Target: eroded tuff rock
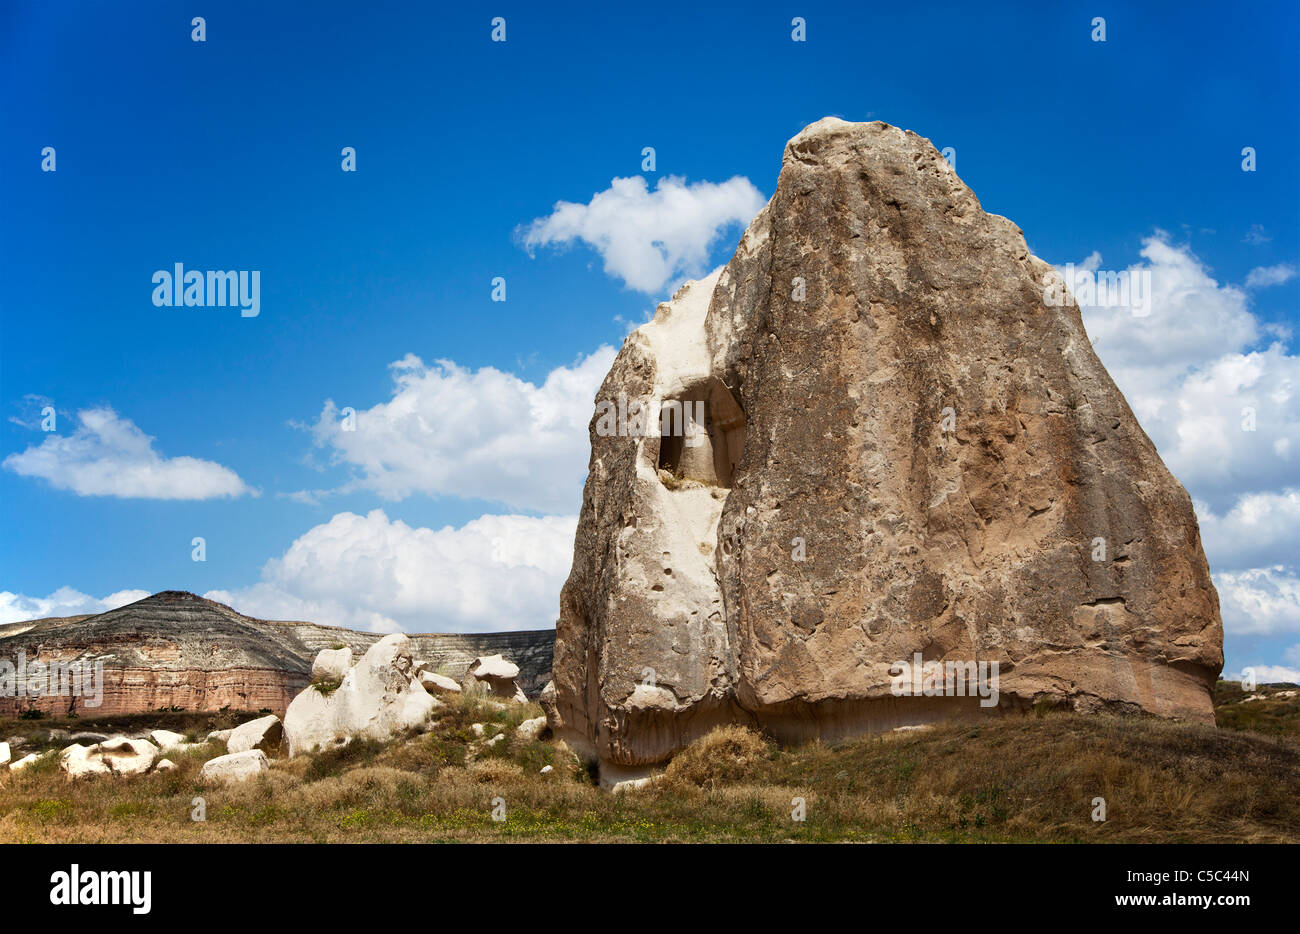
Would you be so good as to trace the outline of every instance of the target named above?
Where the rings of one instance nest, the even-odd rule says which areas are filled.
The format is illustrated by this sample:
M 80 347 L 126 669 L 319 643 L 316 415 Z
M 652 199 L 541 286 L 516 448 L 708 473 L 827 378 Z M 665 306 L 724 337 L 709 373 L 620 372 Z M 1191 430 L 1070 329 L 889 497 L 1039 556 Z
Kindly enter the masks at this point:
M 520 670 L 518 666 L 501 655 L 478 657 L 468 670 L 462 687 L 481 688 L 490 691 L 493 695 L 522 703 L 527 701 L 527 697 L 517 683 Z
M 386 740 L 403 731 L 420 727 L 438 702 L 426 690 L 418 679 L 412 652 L 412 642 L 406 634 L 396 633 L 385 636 L 373 645 L 347 672 L 338 686 L 326 693 L 314 685 L 305 689 L 290 704 L 283 722 L 283 735 L 290 756 L 333 747 L 359 737 L 377 740 Z M 236 738 L 241 726 L 229 738 L 228 747 L 235 752 Z
M 626 341 L 597 397 L 590 464 L 570 577 L 563 589 L 549 718 L 555 733 L 605 766 L 611 779 L 661 761 L 720 721 L 752 722 L 789 741 L 846 735 L 981 713 L 978 697 L 895 697 L 890 672 L 897 661 L 998 661 L 1001 711 L 1048 699 L 1087 711 L 1113 707 L 1213 723 L 1210 690 L 1223 662 L 1219 610 L 1189 496 L 1168 471 L 1094 353 L 1075 306 L 1052 307 L 1042 300 L 1049 265 L 1030 254 L 1021 231 L 1006 218 L 989 215 L 928 140 L 882 123 L 852 124 L 829 118 L 807 128 L 787 144 L 775 196 L 750 226 L 728 266 L 682 289 Z M 660 422 L 665 403 L 702 403 L 705 429 L 695 437 Z M 649 432 L 609 422 L 610 404 L 620 415 L 644 406 Z

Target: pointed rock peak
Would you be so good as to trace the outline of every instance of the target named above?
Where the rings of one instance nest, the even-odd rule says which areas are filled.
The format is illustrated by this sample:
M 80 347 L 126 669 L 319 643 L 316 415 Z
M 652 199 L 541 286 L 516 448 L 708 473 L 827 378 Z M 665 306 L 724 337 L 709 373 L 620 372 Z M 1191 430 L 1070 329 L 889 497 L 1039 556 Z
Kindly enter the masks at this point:
M 649 413 L 649 431 L 609 431 L 593 420 L 591 462 L 557 634 L 551 728 L 582 754 L 616 770 L 654 767 L 721 722 L 747 723 L 792 742 L 1026 710 L 1044 700 L 1080 711 L 1133 710 L 1213 724 L 1211 693 L 1224 659 L 1218 603 L 1188 495 L 1168 471 L 1094 352 L 1076 306 L 1049 297 L 1051 266 L 1031 254 L 1016 224 L 987 212 L 928 139 L 881 122 L 853 123 L 829 116 L 804 129 L 787 146 L 775 192 L 722 272 L 685 290 L 622 346 L 597 400 Z M 926 685 L 937 665 L 954 684 Z
M 826 116 L 808 125 L 789 141 L 788 145 L 792 145 L 801 141 L 816 137 L 833 135 L 852 131 L 856 128 L 872 125 L 867 123 L 853 123 L 834 116 Z M 871 122 L 883 127 L 890 126 L 880 121 Z

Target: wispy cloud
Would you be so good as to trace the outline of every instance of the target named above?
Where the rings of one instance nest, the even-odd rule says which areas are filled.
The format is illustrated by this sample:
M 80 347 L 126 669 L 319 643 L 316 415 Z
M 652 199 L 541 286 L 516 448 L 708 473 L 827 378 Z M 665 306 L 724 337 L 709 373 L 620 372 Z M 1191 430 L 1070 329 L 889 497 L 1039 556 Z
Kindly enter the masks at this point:
M 1294 265 L 1286 263 L 1282 263 L 1271 266 L 1254 268 L 1249 273 L 1245 283 L 1247 288 L 1259 288 L 1282 284 L 1296 276 L 1296 269 Z

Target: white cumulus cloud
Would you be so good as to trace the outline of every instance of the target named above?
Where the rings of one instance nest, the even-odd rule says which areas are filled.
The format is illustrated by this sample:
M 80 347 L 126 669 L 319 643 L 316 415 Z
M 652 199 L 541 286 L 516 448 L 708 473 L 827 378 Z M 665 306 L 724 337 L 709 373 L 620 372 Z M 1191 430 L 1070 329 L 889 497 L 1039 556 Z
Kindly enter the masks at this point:
M 1130 277 L 1149 276 L 1151 291 L 1148 315 L 1136 316 L 1129 309 L 1085 304 L 1080 309 L 1093 345 L 1166 463 L 1195 500 L 1203 541 L 1219 596 L 1228 639 L 1273 638 L 1300 631 L 1300 578 L 1295 561 L 1300 548 L 1300 358 L 1288 350 L 1285 330 L 1264 325 L 1251 311 L 1249 289 L 1285 281 L 1295 272 L 1287 267 L 1256 268 L 1242 287 L 1219 282 L 1188 247 L 1172 244 L 1166 235 L 1158 233 L 1142 241 L 1141 261 L 1124 269 Z M 1101 255 L 1094 253 L 1076 267 L 1093 273 L 1102 267 Z
M 214 462 L 188 457 L 164 457 L 153 448 L 153 438 L 109 407 L 97 407 L 77 412 L 77 427 L 70 436 L 52 434 L 41 443 L 5 458 L 2 466 L 20 475 L 45 479 L 56 488 L 70 490 L 80 495 L 176 500 L 195 500 L 240 496 L 251 491 L 234 471 Z
M 34 597 L 7 591 L 0 591 L 0 624 L 52 617 L 63 617 L 102 613 L 140 600 L 150 595 L 146 590 L 125 590 L 116 592 L 102 598 L 97 598 L 65 586 L 44 597 Z
M 1219 512 L 1229 510 L 1244 493 L 1278 491 L 1295 484 L 1300 443 L 1300 362 L 1251 312 L 1246 290 L 1218 282 L 1189 248 L 1176 246 L 1159 234 L 1143 240 L 1142 261 L 1127 268 L 1130 276 L 1149 274 L 1152 291 L 1148 315 L 1135 317 L 1127 308 L 1082 305 L 1084 324 L 1097 352 L 1168 465 L 1194 496 Z M 1095 253 L 1078 266 L 1095 271 L 1102 261 Z
M 359 476 L 347 488 L 365 488 L 393 501 L 417 493 L 476 498 L 541 512 L 571 512 L 581 501 L 581 487 L 589 457 L 588 426 L 594 410 L 594 397 L 616 354 L 612 348 L 602 347 L 573 366 L 553 369 L 540 386 L 490 367 L 470 371 L 446 360 L 427 365 L 413 354 L 391 365 L 394 391 L 390 400 L 357 412 L 351 431 L 332 399 L 312 427 L 315 443 L 330 449 L 336 462 L 351 466 Z
M 1280 565 L 1237 572 L 1216 573 L 1212 576 L 1219 595 L 1225 631 L 1235 636 L 1254 635 L 1270 636 L 1290 632 L 1300 632 L 1300 579 Z
M 570 566 L 577 516 L 530 517 L 515 515 L 486 515 L 458 527 L 435 529 L 410 526 L 376 509 L 363 516 L 349 512 L 340 513 L 296 539 L 281 557 L 267 562 L 260 582 L 242 590 L 209 592 L 204 596 L 228 604 L 244 614 L 270 619 L 294 619 L 380 632 L 498 631 L 553 627 L 559 609 L 559 593 Z
M 1238 571 L 1267 566 L 1280 559 L 1294 559 L 1300 555 L 1300 489 L 1292 488 L 1278 492 L 1248 493 L 1241 496 L 1228 512 L 1216 515 L 1205 503 L 1196 503 L 1197 514 L 1208 560 L 1216 571 Z
M 701 182 L 690 184 L 675 175 L 662 178 L 652 192 L 643 177 L 614 178 L 609 188 L 595 194 L 587 204 L 559 201 L 549 216 L 538 218 L 518 231 L 519 239 L 531 255 L 539 246 L 567 246 L 580 241 L 601 255 L 606 273 L 623 281 L 630 288 L 651 295 L 662 294 L 671 281 L 701 275 L 708 267 L 710 249 L 727 228 L 737 224 L 747 225 L 765 204 L 765 198 L 747 178 L 738 176 L 721 183 Z

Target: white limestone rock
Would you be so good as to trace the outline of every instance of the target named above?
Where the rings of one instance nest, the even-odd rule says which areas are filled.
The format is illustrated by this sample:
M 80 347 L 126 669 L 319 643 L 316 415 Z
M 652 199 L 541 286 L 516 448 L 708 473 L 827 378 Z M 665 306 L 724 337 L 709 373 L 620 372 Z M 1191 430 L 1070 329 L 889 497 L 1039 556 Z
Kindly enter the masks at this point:
M 147 773 L 153 766 L 159 755 L 159 748 L 148 740 L 117 736 L 100 743 L 87 746 L 77 743 L 66 748 L 60 753 L 59 766 L 71 779 L 101 774 L 124 775 L 138 775 Z
M 351 668 L 353 660 L 351 648 L 345 647 L 340 649 L 325 649 L 318 653 L 313 662 L 310 679 L 314 682 L 340 682 Z
M 259 748 L 236 753 L 232 753 L 217 757 L 205 763 L 200 772 L 200 779 L 204 781 L 225 783 L 247 781 L 269 770 L 269 763 L 265 754 Z
M 41 756 L 36 753 L 31 753 L 10 764 L 9 768 L 11 772 L 18 772 L 34 764 Z
M 60 754 L 60 769 L 71 778 L 78 778 L 100 774 L 110 774 L 111 770 L 106 762 L 98 756 L 91 756 L 91 752 L 98 745 L 86 746 L 78 743 L 65 748 Z
M 229 753 L 245 752 L 252 749 L 260 749 L 270 754 L 280 750 L 283 734 L 283 727 L 279 718 L 272 714 L 243 723 L 233 730 L 227 740 L 227 749 Z
M 522 721 L 517 727 L 516 732 L 521 739 L 530 740 L 537 740 L 540 736 L 547 726 L 547 717 L 545 715 Z
M 405 634 L 395 633 L 375 642 L 347 673 L 338 687 L 326 694 L 310 686 L 290 702 L 283 725 L 291 756 L 336 744 L 340 740 L 361 737 L 382 740 L 408 729 L 416 729 L 423 723 L 434 706 L 434 700 L 415 676 L 411 642 Z
M 507 660 L 500 654 L 478 657 L 468 671 L 470 675 L 481 680 L 513 680 L 519 675 L 519 669 L 517 665 Z
M 451 678 L 428 670 L 421 670 L 417 675 L 423 687 L 431 694 L 443 693 L 448 694 L 458 694 L 462 693 L 461 685 Z
M 152 730 L 147 737 L 162 750 L 167 750 L 175 747 L 185 741 L 184 735 L 176 732 L 160 729 Z
M 518 666 L 497 653 L 496 655 L 478 657 L 466 673 L 466 680 L 484 686 L 495 696 L 522 703 L 528 701 L 526 696 L 516 682 L 520 670 Z

